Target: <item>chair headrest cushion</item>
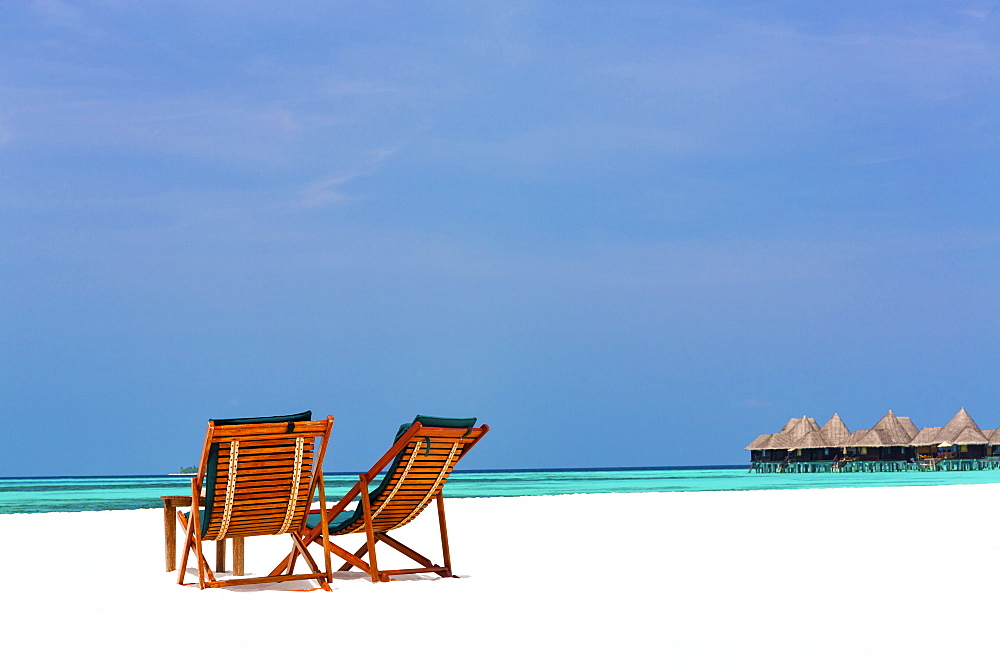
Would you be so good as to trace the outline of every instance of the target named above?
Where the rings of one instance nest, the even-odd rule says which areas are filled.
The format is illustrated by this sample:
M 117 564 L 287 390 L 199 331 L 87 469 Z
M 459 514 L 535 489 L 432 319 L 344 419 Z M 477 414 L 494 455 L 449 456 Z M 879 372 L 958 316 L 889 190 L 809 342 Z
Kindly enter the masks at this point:
M 259 424 L 289 422 L 310 421 L 312 415 L 310 410 L 302 413 L 280 416 L 258 417 L 223 419 L 212 420 L 212 423 L 216 426 Z
M 411 427 L 414 422 L 420 422 L 423 426 L 428 427 L 457 428 L 471 428 L 475 426 L 478 418 L 448 418 L 420 415 L 416 415 L 413 421 L 400 425 L 395 438 L 397 440 Z

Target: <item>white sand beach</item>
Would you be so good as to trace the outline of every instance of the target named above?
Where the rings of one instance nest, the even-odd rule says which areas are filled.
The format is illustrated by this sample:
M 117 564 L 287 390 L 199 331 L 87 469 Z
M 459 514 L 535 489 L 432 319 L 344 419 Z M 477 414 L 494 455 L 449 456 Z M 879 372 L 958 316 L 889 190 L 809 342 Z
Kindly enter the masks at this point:
M 5 665 L 207 665 L 374 664 L 424 666 L 550 666 L 671 665 L 692 666 L 997 665 L 994 637 L 1000 589 L 994 570 L 1000 547 L 991 512 L 1000 498 L 998 485 L 747 492 L 616 494 L 448 500 L 447 509 L 456 580 L 424 576 L 376 585 L 358 575 L 338 576 L 332 593 L 285 591 L 295 583 L 202 591 L 174 584 L 176 573 L 164 572 L 161 510 L 2 515 L 0 640 Z M 246 573 L 266 573 L 286 550 L 286 537 L 247 538 Z M 435 558 L 438 554 L 433 513 L 426 513 L 397 537 Z M 378 553 L 382 567 L 393 567 L 389 550 Z

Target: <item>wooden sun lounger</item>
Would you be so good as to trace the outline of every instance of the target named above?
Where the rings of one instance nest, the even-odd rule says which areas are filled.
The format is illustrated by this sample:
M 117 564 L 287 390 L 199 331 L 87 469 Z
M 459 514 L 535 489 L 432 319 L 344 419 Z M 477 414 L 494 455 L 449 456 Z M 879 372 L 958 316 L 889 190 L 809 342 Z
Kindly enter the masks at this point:
M 309 413 L 290 416 L 209 421 L 198 474 L 191 481 L 191 514 L 176 513 L 185 536 L 178 584 L 184 584 L 188 555 L 193 552 L 197 561 L 199 588 L 216 587 L 296 580 L 316 579 L 320 587 L 328 591 L 331 572 L 329 554 L 325 554 L 325 569 L 320 569 L 301 540 L 313 498 L 318 490 L 322 515 L 326 517 L 322 465 L 334 417 L 313 421 Z M 203 553 L 203 542 L 233 539 L 240 552 L 238 561 L 242 562 L 242 539 L 246 537 L 288 533 L 293 543 L 293 554 L 302 555 L 311 570 L 307 573 L 220 579 L 210 569 Z
M 474 427 L 475 419 L 455 419 L 418 416 L 413 423 L 404 426 L 393 445 L 369 471 L 360 475 L 359 480 L 343 498 L 326 511 L 329 522 L 329 536 L 365 533 L 366 543 L 353 554 L 329 540 L 326 550 L 345 560 L 340 572 L 356 567 L 368 574 L 373 582 L 390 580 L 394 574 L 436 573 L 442 577 L 453 577 L 443 499 L 443 487 L 454 467 L 489 430 L 489 426 Z M 439 565 L 392 537 L 387 533 L 412 522 L 432 501 L 436 502 L 443 564 Z M 386 570 L 378 569 L 375 544 L 382 543 L 396 550 L 418 564 L 417 568 Z M 305 546 L 323 540 L 327 519 L 313 511 L 300 537 Z M 272 576 L 291 571 L 300 552 L 293 551 L 271 572 Z M 369 491 L 369 487 L 387 465 L 389 467 L 375 491 Z M 347 506 L 356 499 L 360 501 L 355 511 L 346 511 Z

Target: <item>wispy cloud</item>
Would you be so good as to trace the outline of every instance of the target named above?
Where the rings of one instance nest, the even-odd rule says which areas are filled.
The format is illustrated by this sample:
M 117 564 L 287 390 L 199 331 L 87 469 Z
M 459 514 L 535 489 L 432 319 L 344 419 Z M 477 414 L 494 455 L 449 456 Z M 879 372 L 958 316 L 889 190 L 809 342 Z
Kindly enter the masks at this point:
M 974 3 L 970 6 L 959 10 L 960 14 L 979 20 L 985 20 L 995 12 L 1000 3 L 992 1 L 987 2 L 982 2 Z
M 59 0 L 33 0 L 31 3 L 32 8 L 40 15 L 59 24 L 76 24 L 81 20 L 82 16 L 81 12 L 76 8 L 66 3 Z
M 343 191 L 343 187 L 357 180 L 374 174 L 382 163 L 400 150 L 402 146 L 390 148 L 385 148 L 372 151 L 369 157 L 355 167 L 322 178 L 309 183 L 301 191 L 295 202 L 296 208 L 314 208 L 351 199 L 352 197 Z

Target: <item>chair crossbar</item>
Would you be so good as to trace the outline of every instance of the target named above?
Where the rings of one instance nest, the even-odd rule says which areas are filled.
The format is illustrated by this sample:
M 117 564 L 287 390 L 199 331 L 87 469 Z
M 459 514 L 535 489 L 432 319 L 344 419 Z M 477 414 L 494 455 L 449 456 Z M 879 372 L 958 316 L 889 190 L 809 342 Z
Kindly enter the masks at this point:
M 230 578 L 223 580 L 216 580 L 204 583 L 206 588 L 211 588 L 255 584 L 272 583 L 286 581 L 293 581 L 315 579 L 321 580 L 327 576 L 322 572 L 309 573 L 275 576 Z
M 228 439 L 232 437 L 238 437 L 259 436 L 263 438 L 276 439 L 289 437 L 294 438 L 300 436 L 306 437 L 321 438 L 325 436 L 326 420 L 319 421 L 306 421 L 293 423 L 293 430 L 283 432 L 275 427 L 276 423 L 270 423 L 246 425 L 224 425 L 214 426 L 213 433 L 215 437 Z

